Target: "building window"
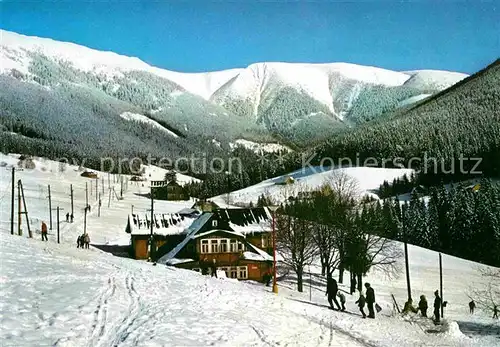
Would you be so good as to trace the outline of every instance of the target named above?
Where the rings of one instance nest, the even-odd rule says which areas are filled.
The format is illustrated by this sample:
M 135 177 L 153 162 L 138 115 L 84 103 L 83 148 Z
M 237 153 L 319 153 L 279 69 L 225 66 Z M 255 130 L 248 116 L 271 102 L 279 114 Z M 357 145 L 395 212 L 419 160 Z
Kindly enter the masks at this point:
M 237 278 L 238 276 L 238 272 L 236 267 L 231 267 L 230 272 L 230 276 L 228 277 L 233 278 Z
M 243 251 L 244 249 L 244 245 L 240 242 L 238 242 L 238 251 Z
M 234 252 L 233 253 L 238 251 L 237 246 L 237 241 L 235 239 L 231 239 L 230 242 L 230 252 Z
M 261 238 L 261 247 L 263 248 L 267 247 L 267 237 L 263 235 Z
M 218 241 L 217 239 L 213 239 L 209 241 L 211 242 L 211 253 L 218 253 Z
M 228 241 L 230 240 L 225 239 L 221 239 L 220 242 L 219 251 L 222 253 L 224 253 L 228 251 Z
M 208 240 L 202 240 L 201 243 L 201 253 L 209 253 L 209 247 Z
M 212 227 L 217 227 L 218 223 L 217 224 L 217 220 L 213 220 L 212 223 Z
M 247 279 L 247 267 L 245 266 L 239 266 L 238 269 L 238 278 L 241 279 Z

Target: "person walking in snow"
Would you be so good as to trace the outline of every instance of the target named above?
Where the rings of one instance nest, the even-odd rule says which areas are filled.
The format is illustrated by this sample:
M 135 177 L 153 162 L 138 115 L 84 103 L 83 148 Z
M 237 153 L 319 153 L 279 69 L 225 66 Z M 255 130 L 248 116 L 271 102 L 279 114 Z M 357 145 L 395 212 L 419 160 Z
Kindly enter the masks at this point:
M 74 220 L 74 216 L 73 213 L 71 213 L 70 217 L 70 221 L 72 224 Z
M 89 249 L 90 239 L 89 235 L 90 234 L 86 233 L 85 232 L 83 240 L 84 242 L 85 248 L 88 249 Z
M 66 215 L 66 222 L 69 222 L 69 211 Z
M 336 295 L 339 297 L 342 308 L 341 311 L 345 311 L 346 309 L 345 305 L 346 301 L 345 295 L 342 292 L 338 291 L 340 292 Z
M 80 234 L 77 239 L 77 248 L 80 248 L 82 246 L 83 249 L 82 242 L 82 237 Z
M 47 226 L 45 222 L 43 221 L 42 220 L 41 229 L 42 241 L 48 241 L 47 232 Z
M 495 319 L 498 319 L 498 306 L 496 305 L 494 305 L 493 312 L 493 317 L 491 318 Z
M 326 290 L 325 295 L 328 295 L 328 301 L 331 308 L 332 309 L 334 309 L 333 302 L 335 303 L 340 312 L 341 308 L 336 298 L 338 291 L 338 285 L 336 280 L 330 277 L 327 282 L 327 286 Z
M 213 259 L 213 262 L 211 268 L 211 277 L 215 277 L 218 278 L 217 276 L 217 272 L 216 259 Z
M 475 304 L 474 300 L 470 301 L 469 304 L 470 314 L 474 314 Z
M 371 286 L 370 283 L 365 283 L 366 291 L 366 302 L 368 307 L 369 315 L 368 313 L 368 318 L 370 318 L 374 319 L 375 317 L 374 307 L 375 301 L 375 295 L 374 290 Z
M 427 313 L 428 305 L 425 295 L 421 295 L 420 298 L 419 304 L 418 305 L 418 309 L 421 313 L 422 317 L 427 317 Z
M 364 308 L 366 300 L 361 291 L 360 290 L 360 295 L 358 300 L 354 303 L 358 304 L 359 309 L 362 314 L 362 318 L 366 318 L 366 315 L 364 311 Z
M 433 293 L 435 294 L 434 307 L 434 311 L 435 323 L 439 323 L 440 321 L 440 313 L 441 303 L 441 299 L 439 295 L 439 291 L 437 290 Z

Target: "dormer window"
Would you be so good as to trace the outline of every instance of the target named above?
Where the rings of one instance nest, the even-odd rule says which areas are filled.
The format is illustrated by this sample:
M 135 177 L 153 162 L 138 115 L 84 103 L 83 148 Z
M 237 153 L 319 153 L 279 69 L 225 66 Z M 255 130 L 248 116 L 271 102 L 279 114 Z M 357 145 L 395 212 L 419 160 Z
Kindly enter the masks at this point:
M 217 224 L 217 220 L 213 220 L 212 223 L 212 227 L 217 227 L 218 223 Z

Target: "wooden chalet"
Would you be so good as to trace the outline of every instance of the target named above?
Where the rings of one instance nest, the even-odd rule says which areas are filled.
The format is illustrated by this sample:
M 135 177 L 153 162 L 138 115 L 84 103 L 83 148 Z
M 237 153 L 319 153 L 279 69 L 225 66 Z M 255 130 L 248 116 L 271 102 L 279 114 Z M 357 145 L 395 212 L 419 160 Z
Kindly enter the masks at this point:
M 212 212 L 205 212 L 192 223 L 184 232 L 182 241 L 172 248 L 167 244 L 158 249 L 158 262 L 178 267 L 200 271 L 215 261 L 217 269 L 225 272 L 227 277 L 232 278 L 262 281 L 265 274 L 271 271 L 273 258 L 266 250 L 272 250 L 270 242 L 270 214 L 267 208 L 253 208 L 251 209 L 219 209 Z
M 184 237 L 182 234 L 185 229 L 190 226 L 197 217 L 197 215 L 188 216 L 179 214 L 154 214 L 153 233 L 154 244 L 156 250 L 166 244 L 170 244 L 174 246 L 180 242 Z M 151 228 L 151 215 L 147 213 L 142 214 L 132 214 L 128 216 L 127 226 L 125 231 L 130 234 L 131 240 L 131 254 L 134 259 L 148 259 L 150 256 L 149 252 L 150 248 Z

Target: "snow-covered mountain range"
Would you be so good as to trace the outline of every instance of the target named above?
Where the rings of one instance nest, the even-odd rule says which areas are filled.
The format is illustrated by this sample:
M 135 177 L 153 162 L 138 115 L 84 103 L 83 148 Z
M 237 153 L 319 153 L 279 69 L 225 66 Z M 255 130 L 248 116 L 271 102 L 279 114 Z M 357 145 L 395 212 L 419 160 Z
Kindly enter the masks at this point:
M 354 124 L 375 118 L 396 108 L 437 92 L 454 84 L 468 75 L 461 73 L 444 71 L 422 70 L 400 72 L 374 67 L 342 63 L 312 64 L 269 62 L 257 63 L 244 68 L 202 73 L 180 73 L 151 66 L 137 58 L 124 56 L 111 52 L 104 52 L 71 43 L 55 41 L 51 39 L 26 36 L 2 30 L 0 34 L 0 74 L 11 76 L 24 82 L 33 82 L 55 89 L 66 82 L 93 88 L 110 96 L 139 107 L 143 111 L 158 115 L 164 121 L 178 128 L 189 128 L 193 121 L 210 116 L 236 118 L 243 118 L 242 128 L 248 128 L 248 122 L 264 130 L 292 141 L 324 136 L 331 129 Z M 180 108 L 184 116 L 184 122 L 174 115 Z M 189 103 L 190 115 L 186 116 L 185 103 Z

